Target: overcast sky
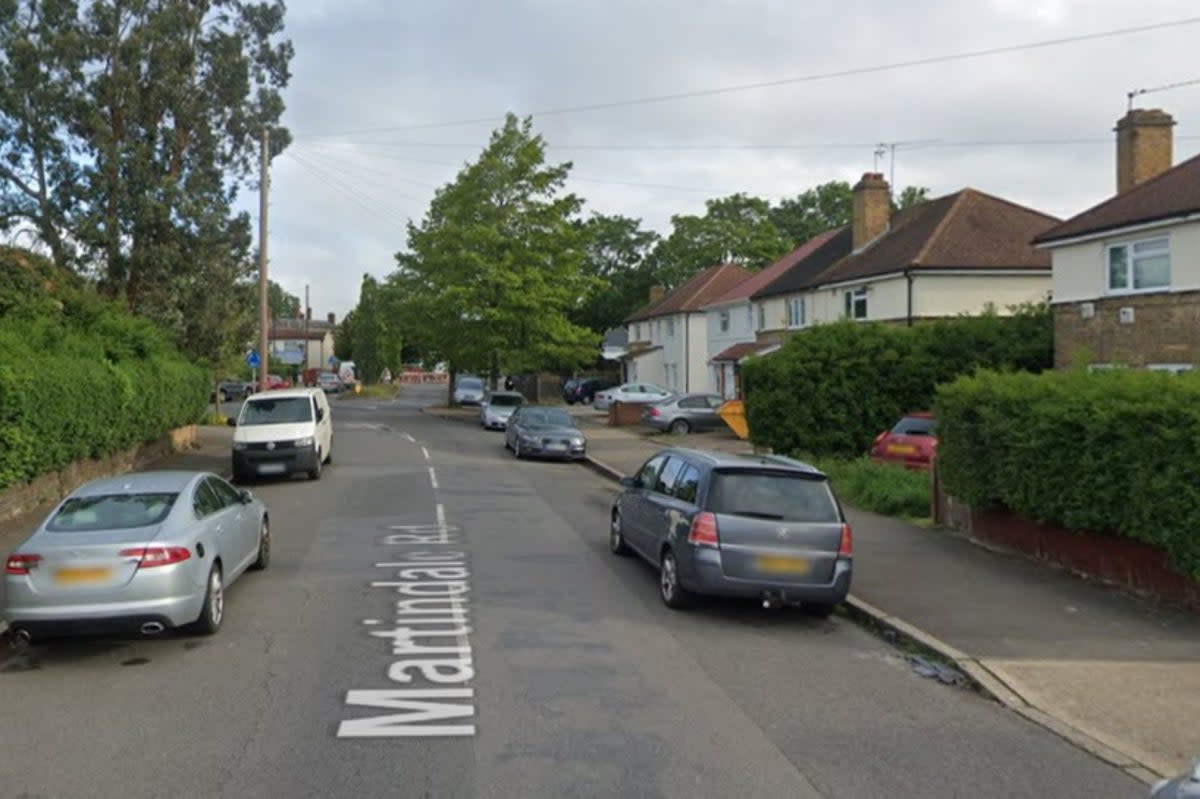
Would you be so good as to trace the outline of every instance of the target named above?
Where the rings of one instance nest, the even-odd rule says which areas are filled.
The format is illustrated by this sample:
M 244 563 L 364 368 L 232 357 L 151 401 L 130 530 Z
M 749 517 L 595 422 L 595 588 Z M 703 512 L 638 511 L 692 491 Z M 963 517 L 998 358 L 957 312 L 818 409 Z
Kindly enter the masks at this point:
M 450 181 L 464 162 L 475 158 L 506 111 L 533 115 L 553 160 L 574 162 L 570 189 L 586 200 L 586 210 L 641 218 L 646 226 L 667 233 L 671 214 L 702 212 L 705 199 L 742 191 L 776 200 L 830 180 L 855 180 L 874 166 L 876 142 L 925 142 L 896 147 L 895 184 L 927 186 L 935 196 L 970 186 L 1065 218 L 1113 194 L 1115 181 L 1113 123 L 1125 112 L 1127 91 L 1200 78 L 1200 24 L 971 59 L 658 103 L 556 115 L 536 112 L 780 80 L 1178 20 L 1200 14 L 1195 0 L 698 0 L 289 0 L 287 27 L 296 49 L 285 119 L 296 142 L 273 166 L 270 244 L 272 277 L 300 298 L 309 283 L 314 316 L 343 315 L 355 305 L 363 272 L 385 277 L 404 242 L 406 220 L 421 218 L 435 187 Z M 1138 98 L 1138 107 L 1161 107 L 1176 117 L 1176 162 L 1200 152 L 1200 88 L 1199 84 Z M 1049 139 L 1086 139 L 1070 144 L 980 144 Z M 377 131 L 481 118 L 491 122 Z M 257 199 L 247 195 L 241 202 L 257 216 Z

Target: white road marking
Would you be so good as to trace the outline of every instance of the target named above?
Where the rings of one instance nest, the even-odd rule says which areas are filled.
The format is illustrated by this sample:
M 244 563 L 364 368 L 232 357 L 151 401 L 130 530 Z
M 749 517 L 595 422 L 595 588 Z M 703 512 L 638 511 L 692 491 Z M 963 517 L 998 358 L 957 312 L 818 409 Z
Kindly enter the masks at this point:
M 422 446 L 421 449 L 424 457 L 427 461 L 430 460 L 430 454 L 428 450 L 425 446 Z
M 416 443 L 415 438 L 408 432 L 403 433 L 403 437 L 411 443 Z
M 430 466 L 429 469 L 429 474 L 433 490 L 438 490 L 439 487 L 434 467 Z
M 439 502 L 436 506 L 437 523 L 439 527 L 444 528 L 446 527 L 446 517 L 444 505 Z

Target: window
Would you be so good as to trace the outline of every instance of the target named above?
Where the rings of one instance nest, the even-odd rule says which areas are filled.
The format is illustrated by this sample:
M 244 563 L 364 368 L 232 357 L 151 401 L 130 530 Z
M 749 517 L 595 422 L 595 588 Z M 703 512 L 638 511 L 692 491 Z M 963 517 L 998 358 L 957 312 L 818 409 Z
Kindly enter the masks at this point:
M 766 328 L 766 308 L 765 303 L 759 303 L 757 306 L 757 329 L 762 330 Z
M 237 490 L 223 480 L 216 478 L 208 478 L 206 481 L 216 495 L 222 507 L 227 507 L 239 504 L 241 500 L 240 496 Z
M 1168 288 L 1170 284 L 1170 258 L 1168 237 L 1145 240 L 1110 246 L 1107 251 L 1108 265 L 1108 291 L 1113 292 L 1147 291 Z
M 677 458 L 671 458 L 659 474 L 658 478 L 654 486 L 653 490 L 658 493 L 670 496 L 675 485 L 677 479 L 685 464 Z
M 700 473 L 696 468 L 690 465 L 685 465 L 680 474 L 676 482 L 674 492 L 674 496 L 681 501 L 691 503 L 695 503 L 700 479 Z
M 1147 370 L 1166 372 L 1173 374 L 1178 374 L 1184 372 L 1189 372 L 1193 370 L 1193 365 L 1189 363 L 1153 363 L 1146 366 Z
M 66 501 L 47 525 L 48 530 L 58 532 L 85 532 L 143 527 L 158 524 L 165 518 L 172 508 L 177 496 L 173 493 L 141 493 L 131 494 L 73 497 Z
M 926 417 L 904 417 L 892 428 L 890 432 L 898 435 L 921 436 L 934 436 L 934 422 L 932 418 Z
M 246 402 L 243 408 L 240 425 L 292 424 L 313 421 L 313 406 L 307 397 L 286 397 L 278 399 L 259 399 Z
M 728 332 L 730 328 L 730 313 L 727 309 L 719 312 L 719 326 L 720 332 Z
M 844 291 L 844 300 L 845 306 L 844 313 L 846 318 L 857 320 L 865 320 L 868 316 L 868 305 L 867 290 L 865 286 L 855 289 Z
M 682 399 L 678 402 L 679 407 L 690 409 L 706 409 L 710 407 L 705 396 L 690 396 Z
M 747 306 L 747 321 L 746 330 L 754 330 L 754 309 L 752 305 L 749 306 Z
M 219 499 L 206 480 L 197 485 L 193 497 L 193 508 L 197 518 L 204 518 L 221 510 L 222 506 Z
M 668 317 L 666 321 L 666 325 L 667 337 L 673 338 L 675 334 L 675 321 L 674 317 Z
M 805 326 L 806 322 L 806 307 L 804 297 L 795 297 L 787 299 L 787 324 L 788 328 L 796 328 Z
M 638 479 L 644 488 L 651 488 L 655 485 L 658 473 L 666 460 L 666 455 L 660 455 L 651 459 L 643 466 L 638 475 Z
M 655 339 L 661 339 L 662 335 L 662 319 L 655 320 L 654 335 Z
M 642 336 L 642 331 L 641 324 L 639 323 L 635 325 L 635 330 L 634 341 L 640 341 Z
M 793 474 L 776 472 L 739 470 L 718 473 L 714 476 L 707 503 L 709 510 L 720 514 L 743 515 L 780 521 L 835 523 L 840 521 L 840 515 L 825 480 Z

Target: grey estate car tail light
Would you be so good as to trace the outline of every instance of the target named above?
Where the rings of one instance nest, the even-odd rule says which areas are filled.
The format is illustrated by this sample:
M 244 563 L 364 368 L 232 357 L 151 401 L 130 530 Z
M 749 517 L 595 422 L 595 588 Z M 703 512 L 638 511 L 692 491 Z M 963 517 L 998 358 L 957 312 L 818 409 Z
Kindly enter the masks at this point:
M 720 545 L 716 516 L 710 512 L 700 512 L 694 518 L 688 536 L 688 542 L 696 546 L 704 546 L 719 549 Z

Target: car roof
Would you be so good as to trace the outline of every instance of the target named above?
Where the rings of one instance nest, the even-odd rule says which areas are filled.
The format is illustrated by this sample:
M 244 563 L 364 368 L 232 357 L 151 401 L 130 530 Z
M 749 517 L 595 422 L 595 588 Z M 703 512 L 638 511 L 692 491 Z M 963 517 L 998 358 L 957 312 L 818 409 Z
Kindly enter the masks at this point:
M 698 461 L 711 468 L 750 469 L 763 466 L 825 477 L 825 473 L 810 464 L 786 456 L 766 454 L 754 455 L 722 452 L 714 450 L 701 450 L 677 447 L 664 450 L 658 454 L 675 454 Z
M 70 496 L 79 497 L 137 493 L 180 493 L 194 481 L 210 473 L 179 470 L 157 470 L 153 471 L 130 473 L 91 481 L 76 489 Z
M 247 401 L 262 399 L 274 399 L 291 398 L 310 397 L 317 393 L 316 389 L 306 387 L 304 388 L 299 388 L 279 389 L 256 393 L 247 398 Z
M 512 396 L 524 398 L 520 392 L 514 391 L 495 391 L 490 393 L 492 397 L 505 396 Z

